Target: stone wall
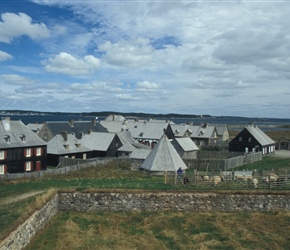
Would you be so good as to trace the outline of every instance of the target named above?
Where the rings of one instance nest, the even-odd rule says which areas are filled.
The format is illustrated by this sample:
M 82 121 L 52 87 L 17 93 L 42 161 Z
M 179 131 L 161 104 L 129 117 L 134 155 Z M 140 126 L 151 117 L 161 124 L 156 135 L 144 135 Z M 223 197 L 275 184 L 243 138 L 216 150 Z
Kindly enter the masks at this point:
M 78 211 L 82 212 L 93 211 L 139 211 L 143 210 L 152 211 L 160 210 L 177 211 L 211 212 L 215 211 L 220 212 L 237 212 L 241 211 L 248 212 L 260 212 L 281 210 L 290 211 L 290 194 L 242 194 L 208 193 L 174 193 L 158 192 L 154 193 L 148 192 L 144 192 L 140 193 L 136 192 L 119 192 L 111 193 L 102 192 L 100 193 L 59 193 L 59 203 L 58 208 L 62 211 Z
M 47 222 L 57 213 L 58 209 L 58 195 L 56 195 L 40 210 L 36 212 L 28 219 L 13 232 L 3 241 L 0 244 L 0 250 L 17 250 L 22 249 L 27 246 L 31 239 L 40 229 L 44 227 Z
M 276 211 L 281 210 L 286 211 L 290 211 L 290 193 L 263 194 L 261 193 L 254 194 L 240 193 L 208 193 L 182 192 L 178 193 L 172 192 L 145 192 L 129 191 L 111 192 L 101 191 L 94 193 L 59 193 L 48 202 L 41 210 L 36 212 L 4 240 L 0 245 L 0 250 L 17 250 L 22 249 L 27 246 L 33 236 L 59 211 L 77 211 L 81 212 L 94 211 L 139 211 L 143 210 L 150 211 L 156 211 L 160 210 L 175 211 L 210 212 L 257 212 Z

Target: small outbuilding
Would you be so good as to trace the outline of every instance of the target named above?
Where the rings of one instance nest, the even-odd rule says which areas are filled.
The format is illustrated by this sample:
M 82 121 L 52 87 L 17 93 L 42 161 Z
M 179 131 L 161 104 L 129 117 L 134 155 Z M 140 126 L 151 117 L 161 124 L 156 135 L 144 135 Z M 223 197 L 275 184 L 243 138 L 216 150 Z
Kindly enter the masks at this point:
M 140 168 L 144 170 L 157 173 L 172 172 L 176 172 L 179 168 L 180 167 L 184 170 L 188 168 L 176 150 L 171 143 L 165 133 L 163 135 L 159 141 L 142 164 Z

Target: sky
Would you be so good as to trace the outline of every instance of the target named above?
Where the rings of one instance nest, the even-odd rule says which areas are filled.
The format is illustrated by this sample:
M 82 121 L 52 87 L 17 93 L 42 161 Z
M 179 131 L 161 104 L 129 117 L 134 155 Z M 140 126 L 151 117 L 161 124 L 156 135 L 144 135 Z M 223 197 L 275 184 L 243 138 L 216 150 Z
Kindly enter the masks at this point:
M 241 0 L 215 1 L 179 1 L 164 0 L 159 1 L 107 0 L 80 0 L 0 0 L 0 110 L 30 110 L 48 112 L 97 112 L 102 111 L 127 112 L 140 112 L 158 114 L 176 113 L 197 115 L 290 118 L 290 1 L 245 1 Z

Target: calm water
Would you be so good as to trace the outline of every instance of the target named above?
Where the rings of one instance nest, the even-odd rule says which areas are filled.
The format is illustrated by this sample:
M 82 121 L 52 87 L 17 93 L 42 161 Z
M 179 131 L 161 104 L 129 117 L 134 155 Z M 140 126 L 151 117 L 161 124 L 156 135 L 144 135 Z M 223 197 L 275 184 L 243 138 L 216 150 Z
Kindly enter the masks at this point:
M 212 117 L 206 118 L 200 117 L 198 118 L 171 118 L 167 119 L 170 120 L 177 124 L 186 123 L 191 123 L 195 125 L 200 125 L 201 123 L 218 124 L 228 124 L 232 128 L 238 129 L 242 128 L 246 126 L 250 123 L 252 123 L 258 126 L 263 130 L 288 130 L 290 129 L 277 128 L 277 126 L 284 125 L 290 125 L 290 119 L 285 119 L 263 118 L 255 118 L 233 117 Z M 24 124 L 33 123 L 42 123 L 48 121 L 68 121 L 72 119 L 76 121 L 80 120 L 85 121 L 90 121 L 96 117 L 91 116 L 69 115 L 10 115 L 11 120 L 21 120 Z M 101 120 L 105 119 L 106 117 L 99 116 L 98 119 Z

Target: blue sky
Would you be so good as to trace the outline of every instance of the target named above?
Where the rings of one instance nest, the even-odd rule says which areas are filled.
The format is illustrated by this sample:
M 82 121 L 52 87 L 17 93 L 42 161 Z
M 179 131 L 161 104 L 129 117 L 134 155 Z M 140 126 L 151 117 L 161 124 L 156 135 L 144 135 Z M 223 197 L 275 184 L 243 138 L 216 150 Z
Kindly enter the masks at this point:
M 26 1 L 0 0 L 0 110 L 13 109 L 44 111 L 77 112 L 103 111 L 160 113 L 201 114 L 258 117 L 290 118 L 290 1 L 137 1 L 36 0 Z

